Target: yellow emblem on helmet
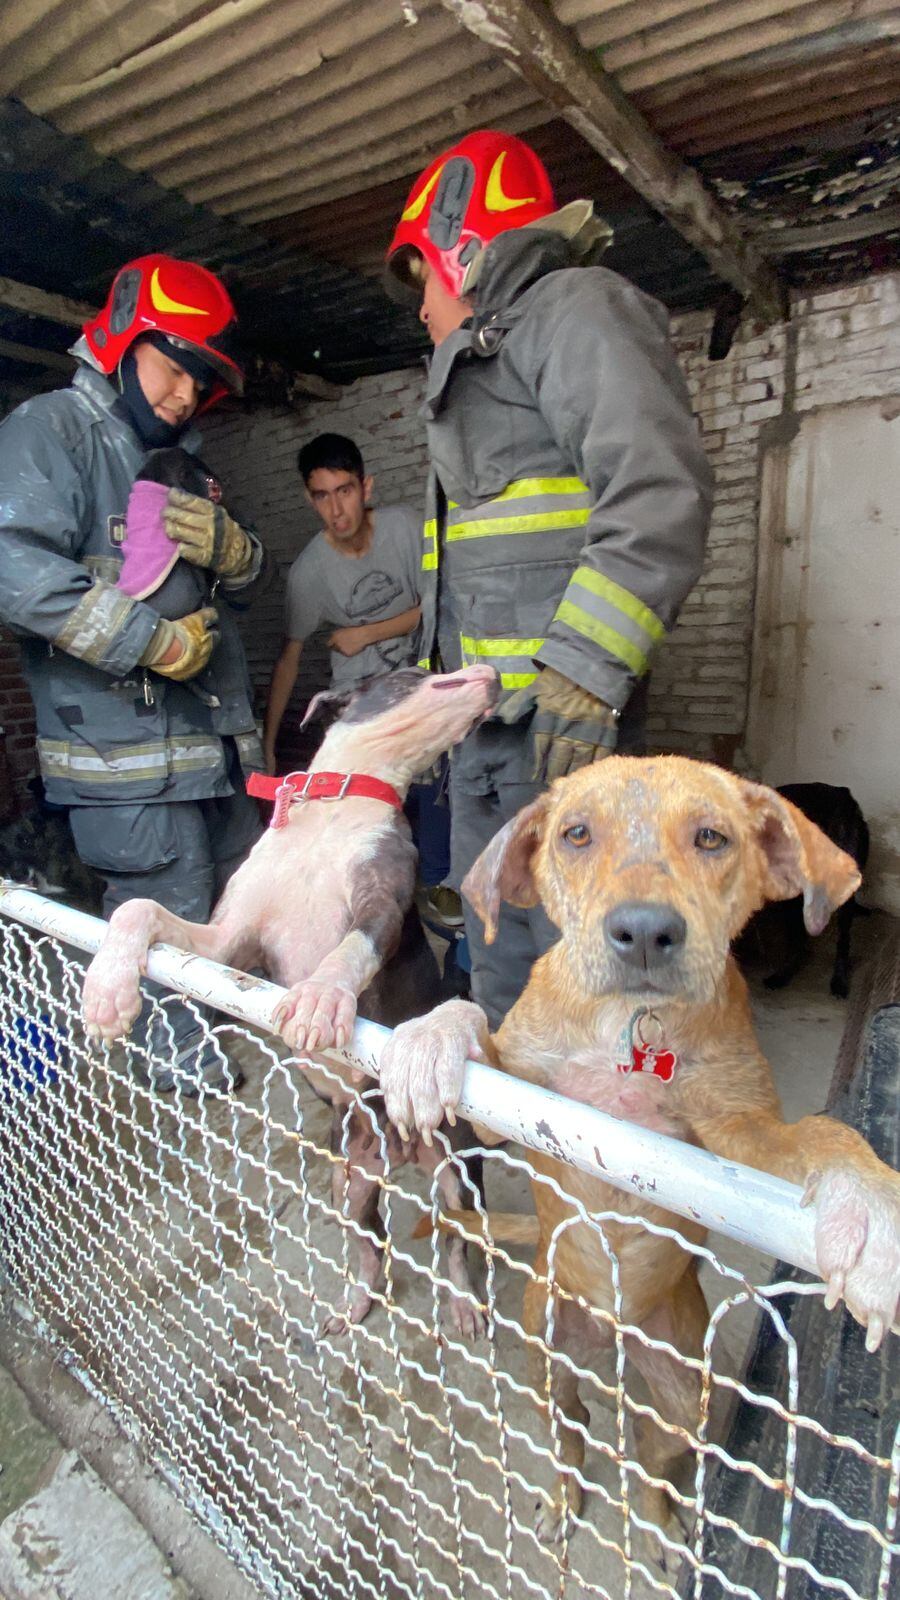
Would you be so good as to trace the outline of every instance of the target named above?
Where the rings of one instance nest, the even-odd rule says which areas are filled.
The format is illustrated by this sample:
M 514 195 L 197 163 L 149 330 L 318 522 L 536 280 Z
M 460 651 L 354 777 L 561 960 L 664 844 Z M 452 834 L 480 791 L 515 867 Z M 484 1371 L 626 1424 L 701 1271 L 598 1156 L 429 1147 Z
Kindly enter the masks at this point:
M 407 207 L 403 212 L 401 220 L 406 221 L 416 220 L 422 213 L 437 183 L 445 164 L 443 162 L 436 170 L 418 195 Z
M 150 291 L 151 301 L 156 311 L 186 315 L 208 315 L 208 310 L 176 301 L 169 296 L 162 287 L 159 280 L 160 270 L 158 266 L 153 271 L 150 284 Z
M 502 151 L 493 163 L 487 182 L 485 194 L 485 203 L 488 210 L 495 212 L 507 211 L 535 203 L 535 197 L 511 198 L 505 194 L 502 185 L 502 169 L 508 152 Z

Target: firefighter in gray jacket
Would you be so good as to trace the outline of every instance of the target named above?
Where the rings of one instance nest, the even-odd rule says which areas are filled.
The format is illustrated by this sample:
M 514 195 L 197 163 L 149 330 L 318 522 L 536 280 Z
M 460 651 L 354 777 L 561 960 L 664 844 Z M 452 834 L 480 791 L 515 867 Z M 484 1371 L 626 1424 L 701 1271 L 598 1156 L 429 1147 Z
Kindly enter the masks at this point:
M 457 883 L 496 831 L 553 778 L 611 753 L 640 750 L 650 657 L 700 573 L 711 503 L 711 475 L 672 349 L 663 308 L 618 275 L 592 264 L 611 235 L 584 200 L 557 210 L 548 176 L 533 150 L 512 135 L 480 130 L 437 158 L 414 184 L 388 253 L 388 286 L 416 296 L 433 344 L 424 408 L 432 471 L 424 534 L 422 589 L 423 664 L 439 658 L 445 670 L 485 659 L 497 667 L 504 692 L 496 716 L 470 735 L 451 762 L 452 877 Z M 487 948 L 477 918 L 466 908 L 475 996 L 495 1028 L 523 988 L 533 961 L 557 936 L 543 912 L 504 907 L 496 942 Z
M 194 451 L 200 439 L 190 420 L 230 391 L 241 393 L 242 375 L 233 353 L 234 308 L 222 283 L 201 266 L 154 254 L 126 264 L 115 277 L 106 305 L 73 348 L 79 364 L 70 388 L 36 397 L 17 408 L 0 427 L 0 619 L 18 636 L 36 713 L 40 767 L 48 800 L 67 807 L 78 855 L 106 879 L 105 912 L 136 896 L 150 896 L 186 919 L 205 921 L 224 881 L 259 834 L 258 810 L 244 792 L 244 773 L 264 766 L 252 712 L 245 657 L 227 601 L 255 580 L 264 560 L 260 542 L 211 501 L 170 491 L 164 531 L 195 570 L 210 601 L 187 616 L 169 619 L 116 586 L 129 492 L 149 449 L 175 444 Z M 222 1081 L 222 1069 L 188 1008 L 168 1002 L 164 1012 L 140 1020 L 151 1056 L 166 1058 L 154 1077 L 159 1087 Z

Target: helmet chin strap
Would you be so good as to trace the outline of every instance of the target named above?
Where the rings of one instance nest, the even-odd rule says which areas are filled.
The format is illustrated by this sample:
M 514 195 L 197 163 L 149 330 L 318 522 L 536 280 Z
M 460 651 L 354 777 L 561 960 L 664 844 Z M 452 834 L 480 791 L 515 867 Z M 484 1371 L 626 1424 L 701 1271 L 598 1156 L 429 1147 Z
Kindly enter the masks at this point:
M 145 396 L 139 380 L 133 349 L 129 348 L 122 357 L 118 369 L 118 380 L 124 406 L 134 429 L 145 448 L 155 449 L 175 445 L 187 426 L 189 421 L 175 425 L 166 423 L 156 415 Z

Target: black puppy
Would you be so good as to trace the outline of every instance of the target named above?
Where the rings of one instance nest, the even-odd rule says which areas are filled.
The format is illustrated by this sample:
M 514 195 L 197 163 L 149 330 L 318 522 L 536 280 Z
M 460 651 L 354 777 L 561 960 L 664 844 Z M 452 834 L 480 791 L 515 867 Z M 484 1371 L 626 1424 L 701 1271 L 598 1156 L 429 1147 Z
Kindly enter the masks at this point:
M 741 962 L 775 964 L 774 970 L 763 981 L 768 989 L 782 988 L 791 982 L 806 961 L 810 948 L 810 940 L 803 921 L 802 896 L 788 901 L 769 904 L 753 917 L 737 944 L 735 952 Z M 777 791 L 800 810 L 863 869 L 868 858 L 870 838 L 868 826 L 858 803 L 847 788 L 817 782 L 782 785 Z M 837 945 L 830 986 L 833 995 L 843 998 L 848 995 L 851 969 L 850 948 L 854 916 L 866 914 L 853 895 L 836 913 Z

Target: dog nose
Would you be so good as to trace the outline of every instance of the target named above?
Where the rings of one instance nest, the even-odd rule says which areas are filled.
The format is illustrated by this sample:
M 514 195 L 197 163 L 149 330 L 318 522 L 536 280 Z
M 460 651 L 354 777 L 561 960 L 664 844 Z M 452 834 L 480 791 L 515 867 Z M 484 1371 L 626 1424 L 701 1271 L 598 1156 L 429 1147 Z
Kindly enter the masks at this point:
M 637 968 L 650 969 L 669 962 L 685 942 L 687 928 L 684 918 L 670 905 L 648 902 L 621 903 L 604 918 L 605 939 L 612 950 L 626 963 Z

